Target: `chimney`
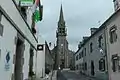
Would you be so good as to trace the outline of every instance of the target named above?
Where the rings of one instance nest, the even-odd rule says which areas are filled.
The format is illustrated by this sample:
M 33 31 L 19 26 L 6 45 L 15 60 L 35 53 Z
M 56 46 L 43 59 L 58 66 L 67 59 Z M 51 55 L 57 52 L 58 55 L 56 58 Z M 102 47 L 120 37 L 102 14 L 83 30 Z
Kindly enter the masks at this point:
M 91 30 L 91 35 L 95 33 L 98 29 L 99 28 L 93 28 L 89 29 Z
M 82 44 L 82 43 L 81 41 L 78 45 L 79 50 L 80 49 Z
M 87 40 L 89 37 L 88 36 L 84 36 L 83 39 L 83 41 Z
M 115 12 L 116 11 L 119 9 L 120 9 L 120 0 L 113 0 Z

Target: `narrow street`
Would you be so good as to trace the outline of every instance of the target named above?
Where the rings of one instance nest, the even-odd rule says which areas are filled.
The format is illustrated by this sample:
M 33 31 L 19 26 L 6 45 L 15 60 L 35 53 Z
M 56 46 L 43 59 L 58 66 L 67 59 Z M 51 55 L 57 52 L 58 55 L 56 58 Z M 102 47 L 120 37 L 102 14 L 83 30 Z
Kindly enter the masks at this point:
M 96 79 L 92 79 L 86 76 L 81 74 L 81 75 L 76 73 L 75 71 L 60 71 L 62 72 L 58 71 L 57 78 L 57 80 L 94 80 Z

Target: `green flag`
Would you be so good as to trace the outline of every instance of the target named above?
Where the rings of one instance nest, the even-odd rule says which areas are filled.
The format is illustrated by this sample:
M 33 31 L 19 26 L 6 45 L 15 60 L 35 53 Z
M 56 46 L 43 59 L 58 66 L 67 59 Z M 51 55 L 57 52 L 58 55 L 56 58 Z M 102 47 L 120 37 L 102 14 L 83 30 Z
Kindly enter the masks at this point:
M 40 21 L 40 14 L 39 10 L 36 10 L 34 16 L 34 21 L 36 22 Z

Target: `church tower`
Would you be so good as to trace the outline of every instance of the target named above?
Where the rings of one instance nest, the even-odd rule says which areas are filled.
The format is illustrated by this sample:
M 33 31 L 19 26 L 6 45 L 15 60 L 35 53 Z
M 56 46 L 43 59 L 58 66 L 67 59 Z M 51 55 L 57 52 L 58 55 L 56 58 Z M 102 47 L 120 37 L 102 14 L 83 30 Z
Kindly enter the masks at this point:
M 68 42 L 66 38 L 67 34 L 67 30 L 65 24 L 65 20 L 64 19 L 62 6 L 61 4 L 60 14 L 58 23 L 58 27 L 56 33 L 57 43 L 56 41 L 57 47 L 57 64 L 56 64 L 58 69 L 58 67 L 64 68 L 67 68 L 69 66 L 68 61 Z

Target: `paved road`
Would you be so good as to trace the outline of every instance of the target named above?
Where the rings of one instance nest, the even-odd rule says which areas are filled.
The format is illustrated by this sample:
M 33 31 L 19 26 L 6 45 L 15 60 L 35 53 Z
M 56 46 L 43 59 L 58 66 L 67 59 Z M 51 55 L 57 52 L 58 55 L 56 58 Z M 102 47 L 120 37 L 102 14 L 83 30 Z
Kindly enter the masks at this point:
M 58 71 L 57 78 L 57 80 L 93 80 L 95 79 L 90 79 L 89 77 L 82 75 L 75 73 L 77 72 L 71 71 L 60 71 L 62 72 Z

